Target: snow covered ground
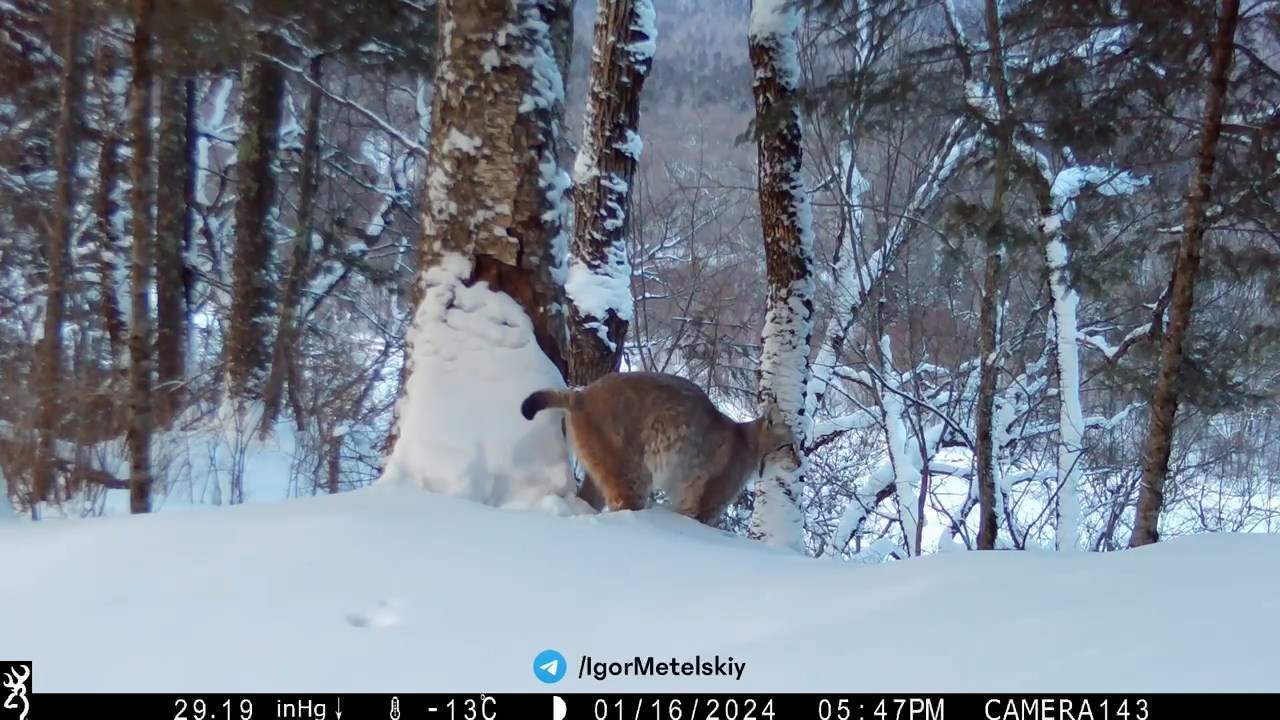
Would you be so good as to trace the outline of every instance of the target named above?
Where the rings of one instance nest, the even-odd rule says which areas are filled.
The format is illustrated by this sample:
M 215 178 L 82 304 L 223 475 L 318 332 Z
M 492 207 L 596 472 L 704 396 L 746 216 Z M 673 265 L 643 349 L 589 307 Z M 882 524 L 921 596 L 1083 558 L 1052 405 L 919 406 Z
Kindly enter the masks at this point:
M 5 524 L 0 531 L 6 569 L 0 582 L 0 657 L 34 659 L 37 691 L 542 691 L 532 672 L 532 658 L 548 647 L 568 658 L 569 674 L 556 688 L 565 691 L 743 691 L 747 690 L 1098 691 L 1280 690 L 1280 536 L 1202 535 L 1117 554 L 947 553 L 882 566 L 808 559 L 711 530 L 664 510 L 572 517 L 490 508 L 463 499 L 385 486 L 334 496 L 224 508 L 173 508 L 152 516 Z M 747 663 L 742 679 L 685 677 L 577 679 L 577 666 L 583 654 L 604 660 L 728 655 Z

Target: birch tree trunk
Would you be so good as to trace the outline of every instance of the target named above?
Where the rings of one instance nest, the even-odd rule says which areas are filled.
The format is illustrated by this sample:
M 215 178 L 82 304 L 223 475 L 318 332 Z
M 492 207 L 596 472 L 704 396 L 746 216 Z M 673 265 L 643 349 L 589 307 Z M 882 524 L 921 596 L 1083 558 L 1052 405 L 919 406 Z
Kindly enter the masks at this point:
M 796 105 L 799 76 L 798 54 L 795 34 L 799 18 L 787 0 L 756 0 L 752 8 L 749 37 L 749 53 L 754 72 L 753 90 L 757 123 L 758 189 L 769 284 L 760 373 L 759 400 L 762 409 L 776 402 L 795 436 L 798 454 L 803 452 L 807 425 L 806 388 L 811 369 L 809 357 L 813 318 L 813 243 L 810 208 L 801 178 L 802 148 L 799 115 Z M 749 536 L 771 544 L 804 550 L 804 519 L 801 505 L 804 457 L 781 457 L 777 452 L 768 458 L 754 492 L 754 511 L 748 531 Z
M 584 385 L 620 367 L 627 327 L 632 317 L 631 272 L 626 239 L 632 182 L 642 147 L 638 128 L 640 95 L 652 61 L 657 33 L 652 0 L 600 0 L 597 14 L 583 139 L 575 164 L 575 226 L 571 246 L 571 262 L 566 287 L 571 302 L 569 368 L 571 384 Z
M 1057 500 L 1055 504 L 1056 548 L 1060 551 L 1077 549 L 1079 542 L 1080 514 L 1079 483 L 1084 426 L 1081 398 L 1077 311 L 1079 298 L 1072 284 L 1068 265 L 1069 251 L 1063 238 L 1052 225 L 1047 225 L 1045 256 L 1048 269 L 1055 331 L 1054 338 L 1058 381 L 1059 433 L 1057 452 Z
M 432 118 L 430 164 L 426 178 L 419 278 L 415 286 L 414 321 L 407 338 L 407 357 L 394 429 L 388 441 L 388 477 L 411 475 L 409 483 L 432 488 L 413 447 L 422 443 L 416 423 L 449 410 L 449 400 L 430 376 L 418 380 L 426 362 L 434 371 L 451 364 L 439 356 L 453 350 L 436 346 L 449 313 L 469 313 L 460 297 L 478 295 L 465 291 L 483 282 L 489 290 L 514 300 L 528 319 L 533 343 L 564 381 L 566 332 L 563 288 L 567 247 L 563 196 L 570 183 L 556 161 L 563 100 L 563 84 L 550 31 L 554 19 L 563 15 L 563 0 L 440 0 L 438 7 L 441 36 Z M 518 403 L 532 388 L 503 387 L 511 393 L 509 416 L 519 420 Z M 473 327 L 446 330 L 470 337 Z M 516 368 L 503 382 L 518 383 L 514 376 L 525 368 Z M 514 339 L 504 350 L 522 352 Z M 414 436 L 412 442 L 398 442 L 403 434 Z
M 1159 541 L 1159 519 L 1162 508 L 1180 389 L 1178 385 L 1183 357 L 1183 342 L 1192 318 L 1196 277 L 1200 262 L 1206 210 L 1212 195 L 1211 183 L 1215 162 L 1215 151 L 1221 132 L 1239 10 L 1239 0 L 1223 0 L 1214 43 L 1196 169 L 1191 179 L 1183 235 L 1174 267 L 1168 325 L 1162 340 L 1159 371 L 1150 407 L 1150 424 L 1145 446 L 1145 457 L 1133 532 L 1129 546 L 1137 547 Z
M 57 174 L 56 196 L 47 255 L 48 268 L 42 338 L 39 355 L 37 439 L 32 480 L 33 517 L 38 516 L 38 503 L 48 500 L 55 483 L 56 444 L 63 418 L 60 389 L 63 381 L 63 336 L 67 299 L 67 279 L 70 271 L 75 205 L 75 179 L 84 94 L 81 8 L 78 0 L 65 3 L 62 40 L 63 72 L 60 95 L 59 125 L 55 151 Z
M 238 143 L 236 224 L 232 279 L 232 296 L 227 341 L 228 395 L 237 401 L 258 400 L 261 396 L 270 358 L 275 277 L 273 256 L 275 239 L 274 223 L 277 183 L 273 165 L 282 117 L 285 82 L 282 69 L 269 59 L 256 58 L 245 65 L 242 78 L 242 133 Z M 258 48 L 271 55 L 279 44 L 271 32 L 258 33 Z
M 153 430 L 150 295 L 151 273 L 153 265 L 153 229 L 151 220 L 153 181 L 151 170 L 152 38 L 152 26 L 155 9 L 155 0 L 135 0 L 136 22 L 132 47 L 133 73 L 131 92 L 131 127 L 133 139 L 132 176 L 132 245 L 130 331 L 129 335 L 130 365 L 130 417 L 126 440 L 130 451 L 130 509 L 132 513 L 150 513 L 152 481 L 150 451 Z

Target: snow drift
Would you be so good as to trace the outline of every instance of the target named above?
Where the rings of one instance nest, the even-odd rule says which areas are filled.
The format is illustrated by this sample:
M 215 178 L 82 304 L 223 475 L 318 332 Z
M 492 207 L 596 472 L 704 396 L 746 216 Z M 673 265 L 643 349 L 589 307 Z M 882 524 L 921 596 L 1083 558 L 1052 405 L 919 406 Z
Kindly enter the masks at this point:
M 409 691 L 546 691 L 531 673 L 532 658 L 547 647 L 563 652 L 571 666 L 562 691 L 1212 691 L 1277 690 L 1280 649 L 1280 536 L 1203 535 L 1113 554 L 1025 552 L 949 553 L 878 566 L 809 559 L 710 529 L 663 509 L 570 517 L 495 509 L 461 499 L 383 485 L 341 495 L 222 509 L 180 508 L 152 516 L 10 524 L 0 528 L 7 569 L 0 580 L 0 656 L 34 659 L 38 691 L 280 692 Z M 624 661 L 639 656 L 690 658 L 717 655 L 747 662 L 742 678 L 576 678 L 580 657 Z

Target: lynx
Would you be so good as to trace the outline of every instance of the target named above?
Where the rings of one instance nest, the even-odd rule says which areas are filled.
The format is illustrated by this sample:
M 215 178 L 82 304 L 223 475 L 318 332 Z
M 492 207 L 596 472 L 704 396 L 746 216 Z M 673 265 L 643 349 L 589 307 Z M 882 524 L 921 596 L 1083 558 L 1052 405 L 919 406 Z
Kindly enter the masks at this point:
M 766 459 L 775 452 L 788 452 L 793 462 L 797 457 L 792 434 L 776 405 L 771 404 L 762 417 L 741 424 L 722 414 L 696 384 L 674 375 L 642 372 L 613 373 L 579 389 L 537 391 L 525 399 L 520 410 L 527 420 L 548 407 L 567 410 L 567 436 L 588 477 L 580 495 L 597 509 L 642 509 L 647 505 L 651 489 L 662 489 L 678 512 L 714 526 L 727 506 L 737 497 L 751 474 L 761 472 Z

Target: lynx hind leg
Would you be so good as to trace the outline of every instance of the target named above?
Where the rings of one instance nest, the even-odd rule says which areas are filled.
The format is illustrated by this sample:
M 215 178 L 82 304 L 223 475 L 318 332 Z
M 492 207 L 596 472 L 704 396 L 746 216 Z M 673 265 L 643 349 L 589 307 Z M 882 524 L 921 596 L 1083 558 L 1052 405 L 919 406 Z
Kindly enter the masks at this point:
M 598 512 L 604 510 L 606 501 L 601 491 L 589 473 L 584 472 L 583 481 L 577 493 L 578 497 L 587 503 Z
M 637 461 L 627 461 L 625 453 L 616 448 L 610 447 L 589 427 L 577 427 L 571 415 L 571 438 L 576 454 L 588 477 L 587 482 L 592 484 L 590 492 L 602 499 L 609 510 L 640 510 L 647 506 L 651 482 L 648 471 Z
M 727 504 L 717 504 L 710 507 L 706 507 L 700 508 L 698 513 L 695 517 L 700 522 L 711 527 L 719 528 Z
M 692 516 L 704 524 L 713 527 L 720 527 L 726 510 L 741 494 L 743 483 L 720 475 L 710 479 L 699 495 L 697 505 Z
M 678 497 L 673 498 L 676 511 L 683 515 L 702 521 L 702 508 L 705 501 L 707 478 L 700 476 L 695 476 L 687 480 L 679 490 Z
M 648 506 L 650 483 L 648 471 L 641 464 L 626 462 L 616 454 L 588 467 L 589 473 L 610 510 L 641 510 Z

